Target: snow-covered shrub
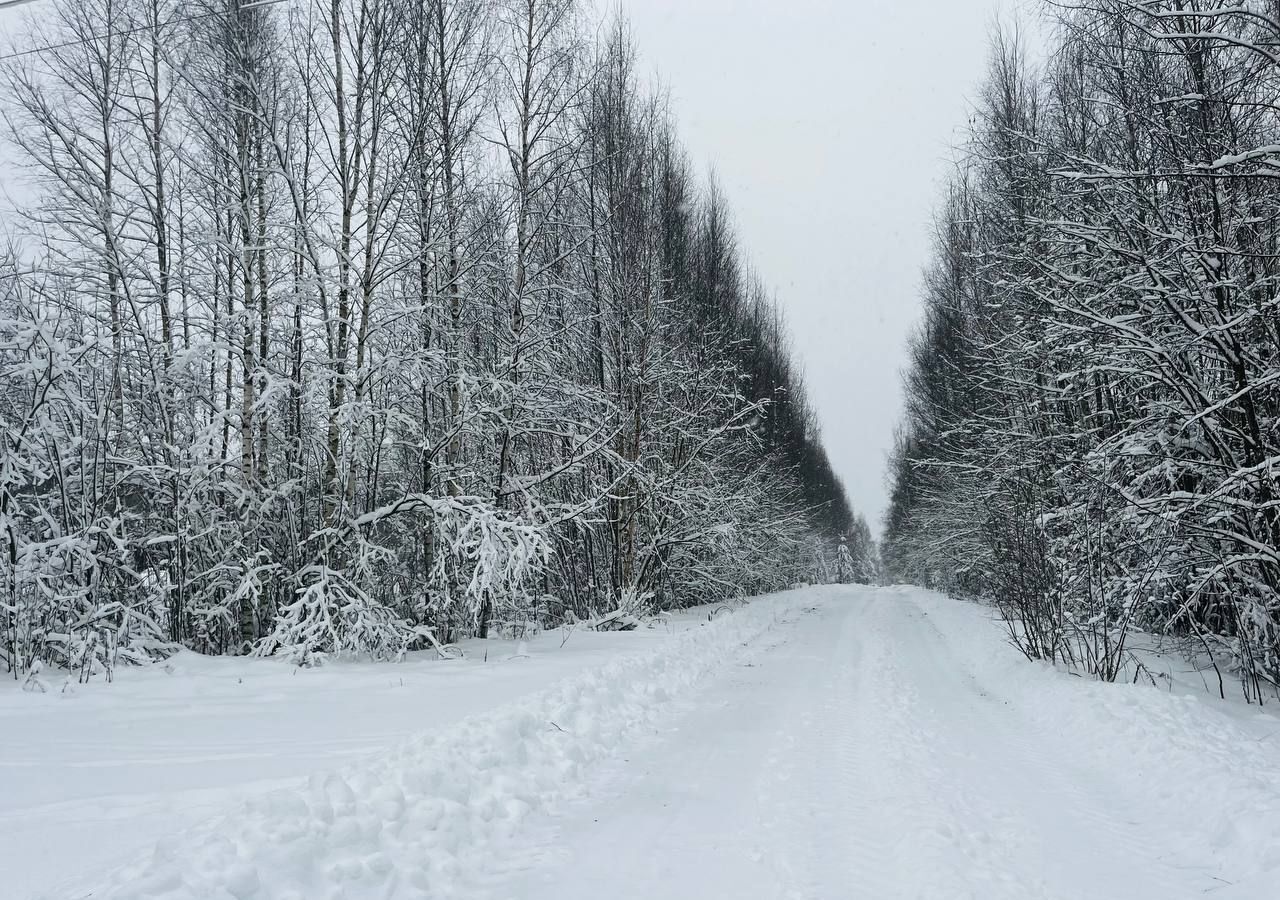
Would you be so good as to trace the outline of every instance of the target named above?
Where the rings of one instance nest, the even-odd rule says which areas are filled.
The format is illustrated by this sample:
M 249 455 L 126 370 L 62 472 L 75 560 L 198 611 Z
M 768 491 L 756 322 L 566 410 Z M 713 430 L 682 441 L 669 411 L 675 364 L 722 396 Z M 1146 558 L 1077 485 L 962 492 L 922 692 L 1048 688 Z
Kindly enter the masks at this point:
M 529 583 L 545 564 L 550 551 L 545 529 L 529 511 L 516 512 L 500 509 L 490 502 L 477 497 L 435 497 L 415 495 L 361 517 L 356 523 L 363 532 L 377 527 L 391 527 L 406 513 L 417 511 L 427 514 L 434 550 L 428 580 L 434 589 L 426 600 L 426 611 L 484 628 L 497 613 L 502 618 L 527 617 L 536 596 L 529 588 Z M 367 550 L 385 559 L 385 548 L 369 543 Z
M 394 538 L 411 513 L 424 512 L 429 516 L 435 547 L 432 569 L 426 573 L 435 589 L 425 600 L 422 611 L 456 617 L 473 624 L 490 620 L 498 609 L 503 620 L 527 619 L 531 596 L 525 583 L 544 561 L 547 550 L 541 527 L 522 516 L 505 513 L 479 498 L 413 496 L 357 518 L 326 551 L 334 558 L 346 561 L 341 568 L 327 563 L 308 564 L 295 577 L 295 597 L 278 608 L 270 631 L 255 647 L 257 655 L 284 655 L 296 661 L 312 661 L 327 655 L 366 655 L 381 659 L 397 659 L 430 631 L 432 644 L 436 644 L 435 634 L 401 612 L 408 604 L 399 586 L 403 579 L 397 555 L 377 541 L 382 534 Z M 372 586 L 391 580 L 391 590 L 375 590 Z M 377 595 L 397 604 L 395 608 Z
M 399 659 L 418 635 L 406 622 L 385 606 L 377 602 L 342 573 L 322 565 L 313 565 L 299 573 L 295 599 L 280 608 L 271 632 L 257 644 L 255 651 L 260 656 L 281 655 L 298 664 L 315 664 L 329 655 L 342 656 L 367 655 L 377 659 Z

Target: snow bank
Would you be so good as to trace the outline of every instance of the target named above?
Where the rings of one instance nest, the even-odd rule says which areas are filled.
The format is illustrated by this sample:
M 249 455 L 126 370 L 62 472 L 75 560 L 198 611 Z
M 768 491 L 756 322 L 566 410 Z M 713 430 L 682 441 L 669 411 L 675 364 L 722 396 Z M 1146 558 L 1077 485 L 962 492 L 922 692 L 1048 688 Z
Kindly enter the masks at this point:
M 516 639 L 470 639 L 462 643 L 466 658 L 441 660 L 432 652 L 414 652 L 398 664 L 340 661 L 301 670 L 277 658 L 209 657 L 184 651 L 161 666 L 118 668 L 113 683 L 70 684 L 65 690 L 51 675 L 43 675 L 49 692 L 24 691 L 20 682 L 0 678 L 0 899 L 25 900 L 44 894 L 57 899 L 80 898 L 108 872 L 163 839 L 203 824 L 245 800 L 296 784 L 303 774 L 359 765 L 429 728 L 439 732 L 469 717 L 520 700 L 617 659 L 645 654 L 706 621 L 709 609 L 684 610 L 632 632 L 602 632 L 564 628 Z
M 495 842 L 508 836 L 526 816 L 578 793 L 585 767 L 619 752 L 627 740 L 652 727 L 676 698 L 710 673 L 743 656 L 750 644 L 798 608 L 813 603 L 813 592 L 791 592 L 762 598 L 661 644 L 654 653 L 616 660 L 514 704 L 468 719 L 437 734 L 426 733 L 355 768 L 311 777 L 307 783 L 250 800 L 222 820 L 157 845 L 149 857 L 115 871 L 93 898 L 195 900 L 337 900 L 458 896 L 459 874 L 476 866 Z

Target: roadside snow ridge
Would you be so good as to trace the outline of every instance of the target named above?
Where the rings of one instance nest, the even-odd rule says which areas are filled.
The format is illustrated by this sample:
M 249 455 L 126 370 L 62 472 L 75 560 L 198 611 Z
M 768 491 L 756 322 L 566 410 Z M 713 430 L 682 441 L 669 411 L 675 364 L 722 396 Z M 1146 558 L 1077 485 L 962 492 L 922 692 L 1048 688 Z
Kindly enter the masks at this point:
M 497 840 L 507 837 L 531 811 L 546 809 L 580 792 L 584 767 L 621 751 L 628 739 L 652 727 L 677 698 L 704 677 L 746 653 L 753 642 L 815 598 L 812 592 L 793 591 L 758 599 L 703 626 L 681 634 L 652 653 L 617 660 L 514 704 L 472 717 L 438 734 L 426 732 L 371 762 L 340 772 L 312 776 L 305 785 L 266 794 L 211 824 L 159 843 L 148 857 L 111 873 L 104 889 L 92 892 L 92 898 L 191 900 L 335 900 L 360 897 L 403 898 L 459 896 L 460 877 Z

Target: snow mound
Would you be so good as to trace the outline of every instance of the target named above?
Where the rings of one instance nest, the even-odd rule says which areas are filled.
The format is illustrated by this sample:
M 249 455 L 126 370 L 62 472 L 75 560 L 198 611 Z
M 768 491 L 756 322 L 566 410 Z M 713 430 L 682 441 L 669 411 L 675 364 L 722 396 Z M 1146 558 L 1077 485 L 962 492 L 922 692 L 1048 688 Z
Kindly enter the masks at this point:
M 812 603 L 812 592 L 766 596 L 662 644 L 654 653 L 615 660 L 515 704 L 470 718 L 440 733 L 426 733 L 359 767 L 310 777 L 307 783 L 250 800 L 221 820 L 158 844 L 148 857 L 116 870 L 92 897 L 116 900 L 265 900 L 335 900 L 458 897 L 461 873 L 475 868 L 495 842 L 508 838 L 526 816 L 579 794 L 585 767 L 619 752 L 629 739 L 654 726 L 675 699 L 709 674 L 742 657 L 752 643 L 790 614 Z

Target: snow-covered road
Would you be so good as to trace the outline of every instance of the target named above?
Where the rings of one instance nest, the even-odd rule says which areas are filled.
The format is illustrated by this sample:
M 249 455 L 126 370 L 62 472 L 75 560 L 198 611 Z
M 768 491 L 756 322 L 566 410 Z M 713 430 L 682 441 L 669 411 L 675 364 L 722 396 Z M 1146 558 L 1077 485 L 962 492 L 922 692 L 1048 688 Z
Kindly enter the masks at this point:
M 756 655 L 706 692 L 670 734 L 612 768 L 596 801 L 544 826 L 476 895 L 533 900 L 692 898 L 973 898 L 977 900 L 1044 898 L 1272 898 L 1279 896 L 1280 770 L 1276 719 L 1268 715 L 1232 716 L 1193 698 L 1171 697 L 1145 686 L 1091 684 L 1027 663 L 1005 646 L 981 609 L 915 590 L 891 589 L 846 594 L 815 605 L 777 645 Z
M 1280 876 L 1280 719 L 1268 711 L 1135 685 L 1103 685 L 1027 662 L 1008 646 L 986 609 L 911 588 L 831 588 L 778 594 L 589 669 L 486 713 L 434 729 L 342 768 L 253 797 L 223 818 L 161 842 L 126 867 L 58 897 L 274 900 L 444 898 L 475 900 L 625 900 L 739 898 L 818 900 L 920 898 L 1136 900 L 1275 898 Z

